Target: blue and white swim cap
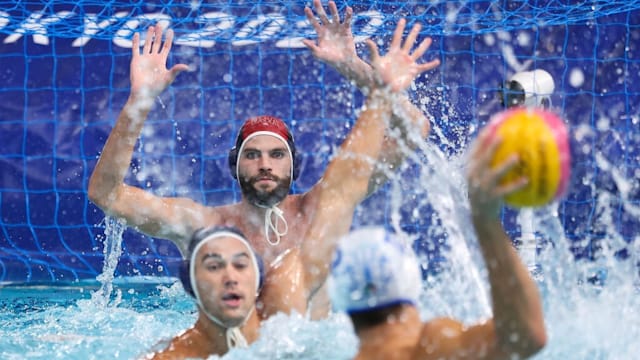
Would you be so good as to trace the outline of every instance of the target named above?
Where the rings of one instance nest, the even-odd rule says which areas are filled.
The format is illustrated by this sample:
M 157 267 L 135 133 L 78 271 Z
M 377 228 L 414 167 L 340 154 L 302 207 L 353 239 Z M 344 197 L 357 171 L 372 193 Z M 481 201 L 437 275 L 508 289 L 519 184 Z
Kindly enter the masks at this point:
M 352 232 L 340 240 L 334 255 L 331 272 L 328 282 L 328 286 L 334 310 L 355 313 L 380 309 L 386 307 L 404 303 L 417 305 L 422 289 L 422 279 L 419 263 L 414 251 L 409 245 L 395 234 L 390 233 L 381 227 L 365 227 Z

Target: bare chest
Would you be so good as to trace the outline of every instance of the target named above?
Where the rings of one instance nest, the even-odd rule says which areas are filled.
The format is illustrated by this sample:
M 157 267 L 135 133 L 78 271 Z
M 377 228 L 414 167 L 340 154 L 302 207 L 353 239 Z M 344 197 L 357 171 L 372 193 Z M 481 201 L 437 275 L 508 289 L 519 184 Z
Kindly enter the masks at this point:
M 255 250 L 263 259 L 266 265 L 270 264 L 286 251 L 300 246 L 309 227 L 310 223 L 310 219 L 301 212 L 287 209 L 282 212 L 287 225 L 281 220 L 278 222 L 272 221 L 278 229 L 279 235 L 267 225 L 265 217 L 250 217 L 238 211 L 226 211 L 221 213 L 223 222 L 225 226 L 232 226 L 238 228 L 246 237 Z

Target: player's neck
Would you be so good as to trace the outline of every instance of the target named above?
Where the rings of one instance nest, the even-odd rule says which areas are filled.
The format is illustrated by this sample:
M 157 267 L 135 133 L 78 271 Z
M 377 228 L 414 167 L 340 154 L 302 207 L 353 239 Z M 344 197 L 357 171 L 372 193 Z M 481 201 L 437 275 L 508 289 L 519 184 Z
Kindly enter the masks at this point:
M 223 354 L 228 351 L 226 337 L 226 329 L 210 320 L 202 311 L 199 311 L 199 316 L 193 329 L 200 333 L 206 340 L 209 355 L 218 354 Z
M 194 327 L 196 330 L 203 334 L 210 346 L 209 348 L 210 354 L 223 354 L 229 351 L 227 344 L 227 329 L 216 323 L 210 319 L 205 314 L 200 311 L 198 319 Z M 240 329 L 243 335 L 249 344 L 257 340 L 259 333 L 260 321 L 255 310 L 254 309 Z
M 262 221 L 264 218 L 264 216 L 269 207 L 263 205 L 259 205 L 250 201 L 244 196 L 243 196 L 239 204 L 243 213 L 250 216 L 254 216 Z M 291 201 L 292 195 L 288 195 L 281 200 L 281 201 L 274 205 L 283 211 L 289 201 Z

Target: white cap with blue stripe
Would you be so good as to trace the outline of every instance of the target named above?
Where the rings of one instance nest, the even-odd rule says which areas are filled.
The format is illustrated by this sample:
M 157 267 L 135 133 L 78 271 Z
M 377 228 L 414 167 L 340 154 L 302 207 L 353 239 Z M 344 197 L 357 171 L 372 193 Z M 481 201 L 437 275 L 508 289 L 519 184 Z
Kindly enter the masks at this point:
M 328 280 L 328 286 L 334 310 L 355 313 L 375 310 L 403 303 L 417 305 L 422 289 L 422 278 L 419 263 L 414 251 L 407 242 L 395 234 L 387 232 L 383 227 L 364 227 L 352 232 L 340 240 L 334 255 L 331 274 Z

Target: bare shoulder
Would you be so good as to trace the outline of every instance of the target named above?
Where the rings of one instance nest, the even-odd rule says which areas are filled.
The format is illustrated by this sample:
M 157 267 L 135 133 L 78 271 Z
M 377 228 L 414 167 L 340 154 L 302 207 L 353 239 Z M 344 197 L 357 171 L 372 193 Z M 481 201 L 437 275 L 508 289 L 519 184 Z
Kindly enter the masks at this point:
M 228 204 L 208 207 L 208 211 L 215 213 L 220 217 L 222 221 L 234 214 L 238 212 L 239 206 L 240 203 L 231 203 L 233 204 Z
M 169 341 L 162 342 L 155 346 L 156 350 L 148 354 L 141 359 L 162 360 L 194 358 L 202 358 L 202 356 L 207 350 L 204 340 L 199 332 L 191 328 L 176 336 Z
M 460 347 L 460 338 L 463 331 L 463 324 L 451 318 L 435 318 L 423 324 L 422 330 L 412 358 L 415 359 L 431 359 L 448 358 L 453 355 Z
M 420 340 L 413 358 L 420 359 L 437 359 L 441 358 L 454 359 L 499 359 L 504 358 L 503 354 L 499 353 L 496 347 L 495 333 L 493 324 L 490 320 L 467 326 L 459 321 L 449 318 L 439 318 L 430 321 L 424 324 L 420 338 Z
M 423 335 L 428 335 L 434 337 L 444 336 L 458 334 L 463 331 L 463 325 L 461 322 L 451 318 L 445 317 L 440 318 L 436 318 L 424 323 L 423 325 L 422 332 Z

